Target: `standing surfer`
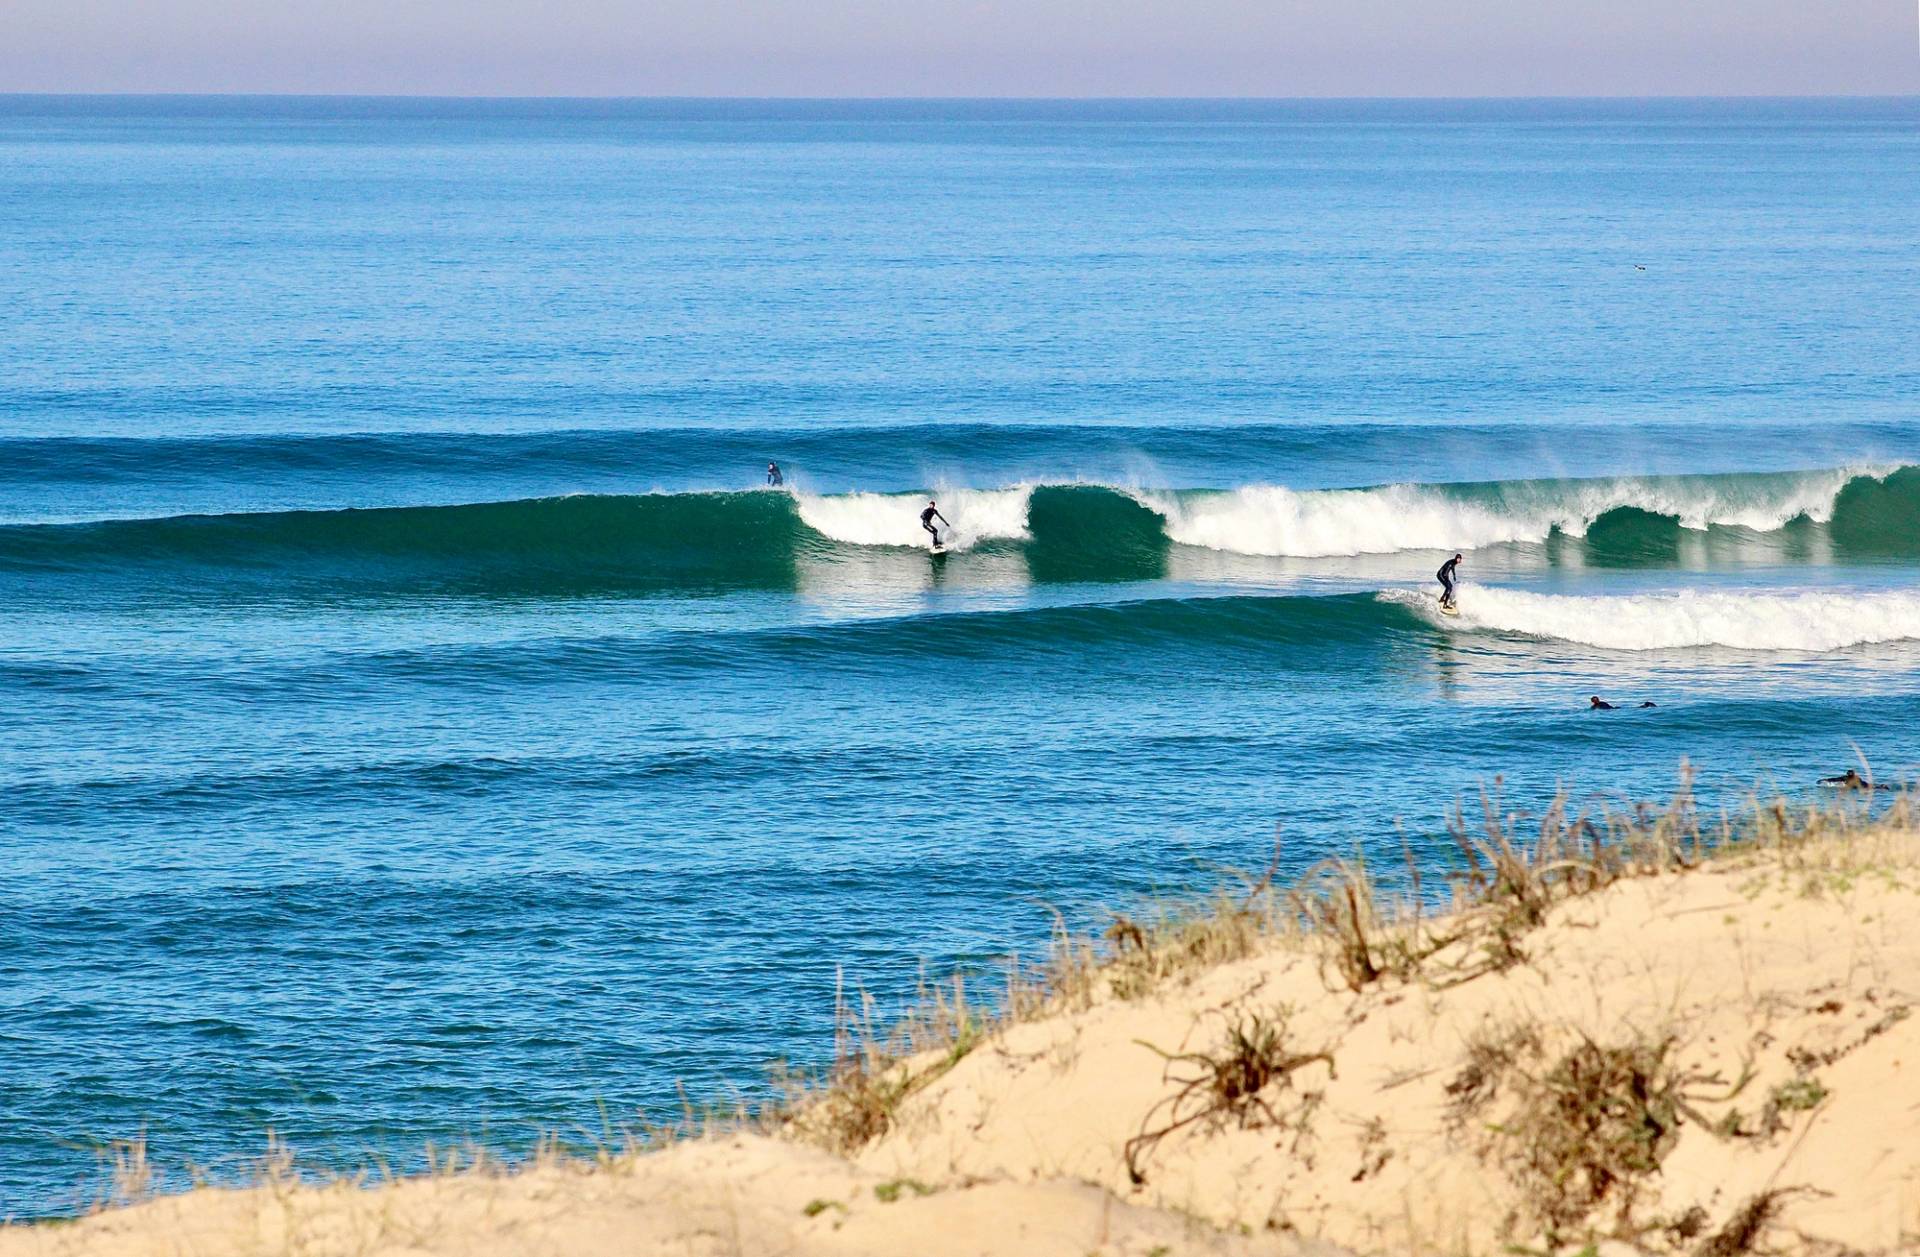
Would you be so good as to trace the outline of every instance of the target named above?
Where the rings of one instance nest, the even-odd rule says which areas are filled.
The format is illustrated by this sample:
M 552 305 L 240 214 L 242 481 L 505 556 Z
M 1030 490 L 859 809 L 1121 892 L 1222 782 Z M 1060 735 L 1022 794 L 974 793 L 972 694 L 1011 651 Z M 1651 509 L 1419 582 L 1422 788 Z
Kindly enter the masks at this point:
M 784 483 L 783 475 L 777 463 L 770 461 L 767 468 L 766 479 L 766 484 L 771 487 L 781 487 Z
M 1443 588 L 1439 605 L 1449 610 L 1456 609 L 1455 596 L 1456 570 L 1463 556 L 1457 552 L 1453 557 L 1442 565 L 1437 573 L 1437 578 Z
M 942 546 L 939 533 L 932 521 L 937 518 L 951 530 L 952 524 L 938 511 L 936 502 L 930 499 L 928 505 L 920 514 L 920 521 L 923 527 L 931 536 L 933 549 L 938 549 Z

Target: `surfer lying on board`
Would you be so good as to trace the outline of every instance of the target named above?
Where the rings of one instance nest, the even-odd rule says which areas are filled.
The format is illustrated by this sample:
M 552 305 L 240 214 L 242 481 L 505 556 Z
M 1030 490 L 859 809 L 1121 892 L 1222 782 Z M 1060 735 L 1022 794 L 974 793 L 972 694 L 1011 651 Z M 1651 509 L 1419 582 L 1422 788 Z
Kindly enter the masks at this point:
M 1823 778 L 1820 783 L 1844 789 L 1889 790 L 1895 788 L 1888 785 L 1875 783 L 1860 775 L 1857 770 L 1849 769 L 1843 775 Z
M 1605 701 L 1597 696 L 1591 696 L 1589 710 L 1617 710 L 1619 706 Z M 1657 707 L 1656 703 L 1652 701 L 1644 701 L 1636 706 L 1642 709 Z
M 937 518 L 951 530 L 952 525 L 937 509 L 937 503 L 930 499 L 928 505 L 920 514 L 920 521 L 923 527 L 932 537 L 932 545 L 937 549 L 941 544 L 939 533 L 932 521 Z
M 1437 578 L 1443 589 L 1440 599 L 1440 606 L 1451 610 L 1455 608 L 1455 588 L 1456 570 L 1462 559 L 1462 554 L 1456 553 L 1452 558 L 1441 566 L 1437 573 Z

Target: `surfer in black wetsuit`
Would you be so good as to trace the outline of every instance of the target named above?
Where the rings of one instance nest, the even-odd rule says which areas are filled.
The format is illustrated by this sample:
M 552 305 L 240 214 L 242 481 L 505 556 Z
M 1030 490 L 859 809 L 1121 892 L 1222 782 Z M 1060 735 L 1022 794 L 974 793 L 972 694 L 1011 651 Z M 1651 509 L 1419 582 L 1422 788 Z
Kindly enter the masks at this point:
M 1589 710 L 1618 710 L 1617 705 L 1607 702 L 1596 696 L 1591 696 Z M 1651 700 L 1642 702 L 1637 705 L 1640 709 L 1654 708 L 1658 705 Z
M 1437 579 L 1443 587 L 1440 602 L 1444 608 L 1455 609 L 1455 592 L 1456 570 L 1463 556 L 1457 552 L 1452 558 L 1441 566 L 1437 573 Z
M 766 482 L 769 487 L 781 487 L 784 483 L 783 475 L 777 463 L 769 462 L 766 475 Z
M 1849 769 L 1842 775 L 1821 779 L 1821 784 L 1834 786 L 1844 789 L 1879 790 L 1890 790 L 1896 788 L 1885 784 L 1876 783 L 1861 775 L 1857 770 Z
M 923 527 L 931 535 L 933 547 L 938 548 L 941 544 L 939 533 L 932 521 L 937 518 L 951 530 L 952 526 L 950 522 L 937 511 L 937 502 L 930 500 L 928 506 L 920 514 L 920 521 Z

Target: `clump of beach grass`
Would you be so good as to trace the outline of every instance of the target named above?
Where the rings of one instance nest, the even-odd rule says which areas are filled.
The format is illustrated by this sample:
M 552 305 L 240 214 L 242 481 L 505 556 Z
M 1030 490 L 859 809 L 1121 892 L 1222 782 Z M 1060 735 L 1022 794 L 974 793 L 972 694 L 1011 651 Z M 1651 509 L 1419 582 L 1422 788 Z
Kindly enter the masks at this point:
M 1126 1143 L 1124 1158 L 1130 1180 L 1136 1185 L 1146 1182 L 1145 1159 L 1162 1139 L 1188 1126 L 1229 1120 L 1245 1127 L 1259 1119 L 1276 1128 L 1286 1123 L 1266 1097 L 1268 1090 L 1289 1087 L 1294 1071 L 1318 1061 L 1333 1070 L 1334 1058 L 1325 1050 L 1302 1050 L 1293 1043 L 1288 1024 L 1290 1010 L 1282 1007 L 1267 1015 L 1253 1014 L 1232 1022 L 1218 1047 L 1204 1052 L 1167 1053 L 1151 1044 L 1141 1044 L 1167 1061 L 1169 1079 L 1177 1083 L 1177 1091 L 1146 1114 L 1140 1132 Z
M 1499 1132 L 1510 1149 L 1509 1164 L 1535 1226 L 1555 1242 L 1604 1203 L 1626 1219 L 1641 1181 L 1654 1174 L 1679 1137 L 1684 1079 L 1672 1062 L 1672 1036 L 1642 1036 L 1620 1044 L 1580 1041 L 1540 1074 L 1520 1074 L 1514 1118 Z
M 153 1194 L 155 1187 L 155 1173 L 148 1156 L 148 1143 L 144 1130 L 133 1138 L 113 1140 L 100 1151 L 105 1188 L 94 1203 L 94 1211 L 140 1203 Z

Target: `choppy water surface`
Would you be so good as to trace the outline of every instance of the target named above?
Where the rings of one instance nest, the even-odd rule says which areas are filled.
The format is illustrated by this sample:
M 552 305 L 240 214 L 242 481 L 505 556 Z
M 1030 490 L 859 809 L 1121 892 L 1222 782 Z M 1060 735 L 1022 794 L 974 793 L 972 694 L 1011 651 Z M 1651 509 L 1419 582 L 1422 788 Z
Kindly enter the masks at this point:
M 0 1213 L 56 1213 L 81 1203 L 98 1141 L 145 1131 L 160 1163 L 236 1166 L 271 1127 L 311 1159 L 346 1164 L 467 1135 L 510 1148 L 661 1106 L 827 1052 L 836 973 L 894 997 L 918 975 L 1038 945 L 1054 904 L 1074 916 L 1266 860 L 1278 824 L 1291 862 L 1399 841 L 1396 818 L 1436 863 L 1442 810 L 1499 774 L 1515 807 L 1666 793 L 1684 756 L 1716 801 L 1764 784 L 1796 792 L 1864 752 L 1885 775 L 1911 770 L 1920 671 L 1920 107 L 1911 102 L 965 105 L 0 99 L 0 933 Z M 1435 615 L 1430 574 L 1453 549 L 1467 552 L 1460 618 Z M 954 526 L 948 555 L 930 557 L 915 513 L 931 493 Z M 1589 693 L 1657 708 L 1586 714 Z

